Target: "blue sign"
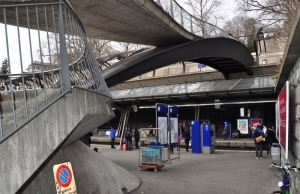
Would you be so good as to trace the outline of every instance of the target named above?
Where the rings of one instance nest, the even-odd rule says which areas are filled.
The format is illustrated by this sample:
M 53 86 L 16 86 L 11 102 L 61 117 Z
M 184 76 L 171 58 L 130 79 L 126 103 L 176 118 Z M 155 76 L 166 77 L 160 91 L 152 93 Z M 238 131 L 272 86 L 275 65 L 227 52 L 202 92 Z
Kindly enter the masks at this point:
M 72 174 L 70 168 L 66 165 L 63 164 L 59 166 L 56 172 L 56 179 L 58 184 L 62 187 L 67 187 L 71 184 L 72 180 Z
M 176 107 L 169 107 L 169 114 L 172 114 L 177 115 L 178 113 L 178 108 Z
M 198 63 L 198 68 L 205 68 L 207 66 L 204 64 Z
M 67 184 L 68 182 L 69 180 L 70 182 L 70 175 L 67 169 L 63 168 L 59 173 L 59 179 L 62 183 Z
M 203 124 L 203 146 L 209 146 L 207 147 L 211 146 L 211 128 L 210 124 Z
M 160 113 L 168 113 L 168 107 L 163 105 L 157 105 L 157 112 Z

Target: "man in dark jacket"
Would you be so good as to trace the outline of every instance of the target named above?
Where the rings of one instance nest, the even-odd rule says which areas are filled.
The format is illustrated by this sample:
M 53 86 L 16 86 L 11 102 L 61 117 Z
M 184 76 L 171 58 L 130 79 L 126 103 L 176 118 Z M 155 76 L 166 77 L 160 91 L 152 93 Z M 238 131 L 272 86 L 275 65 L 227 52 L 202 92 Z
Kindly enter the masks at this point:
M 183 135 L 184 139 L 185 138 L 186 150 L 188 153 L 189 149 L 188 151 L 189 146 L 190 136 L 190 132 L 188 127 L 186 127 L 184 132 Z
M 267 131 L 268 137 L 266 138 L 267 140 L 267 149 L 268 147 L 267 152 L 268 155 L 270 152 L 270 148 L 272 147 L 272 143 L 278 143 L 278 141 L 275 134 L 274 127 L 273 125 L 271 129 L 270 127 Z
M 135 144 L 135 149 L 139 149 L 139 145 L 137 144 L 139 144 L 140 136 L 138 129 L 136 128 L 134 132 Z
M 262 149 L 263 141 L 259 142 L 256 142 L 256 138 L 260 136 L 263 136 L 261 137 L 265 138 L 265 136 L 263 132 L 263 130 L 262 130 L 260 125 L 257 125 L 255 130 L 252 133 L 252 137 L 254 140 L 255 144 L 256 156 L 255 158 L 257 159 L 261 158 L 259 159 L 263 159 L 262 153 Z
M 132 139 L 132 135 L 130 131 L 131 130 L 126 129 L 125 134 L 124 133 L 125 137 L 124 135 L 126 142 L 126 150 L 131 151 L 131 145 L 132 147 L 131 143 Z

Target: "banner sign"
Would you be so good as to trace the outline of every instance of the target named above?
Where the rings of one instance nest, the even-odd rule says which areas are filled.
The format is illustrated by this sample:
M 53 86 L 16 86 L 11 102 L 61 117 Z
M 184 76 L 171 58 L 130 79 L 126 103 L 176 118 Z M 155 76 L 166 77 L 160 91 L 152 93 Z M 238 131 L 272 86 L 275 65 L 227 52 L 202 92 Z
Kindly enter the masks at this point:
M 241 134 L 248 134 L 248 119 L 237 119 L 237 127 Z
M 54 165 L 53 168 L 55 183 L 57 194 L 77 194 L 77 192 L 72 167 L 70 162 L 65 162 L 67 163 L 63 163 L 56 165 Z
M 289 127 L 289 119 L 288 121 L 289 113 L 289 109 L 288 111 L 289 103 L 289 83 L 288 80 L 280 93 L 278 97 L 279 119 L 279 143 L 284 151 L 285 153 L 285 159 L 288 159 L 288 145 Z

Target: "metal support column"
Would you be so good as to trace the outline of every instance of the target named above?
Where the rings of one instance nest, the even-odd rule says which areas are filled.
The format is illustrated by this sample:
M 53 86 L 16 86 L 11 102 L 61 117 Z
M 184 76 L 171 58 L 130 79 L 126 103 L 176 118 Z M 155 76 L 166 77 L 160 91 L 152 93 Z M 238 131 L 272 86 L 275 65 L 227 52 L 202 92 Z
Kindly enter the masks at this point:
M 58 15 L 59 34 L 60 46 L 60 55 L 61 69 L 61 73 L 62 85 L 63 83 L 62 92 L 71 88 L 71 84 L 69 72 L 68 61 L 67 56 L 67 52 L 65 36 L 63 20 L 62 7 L 62 2 L 61 0 L 59 4 Z
M 173 5 L 173 0 L 170 0 L 170 13 L 172 18 L 174 19 Z
M 184 10 L 180 9 L 181 21 L 181 26 L 184 26 L 183 21 L 183 11 Z
M 121 151 L 122 147 L 122 143 L 124 138 L 124 132 L 127 126 L 128 121 L 130 114 L 131 106 L 129 109 L 125 110 L 123 122 L 123 125 L 121 129 L 121 135 L 119 144 L 119 148 Z
M 193 26 L 192 19 L 192 15 L 190 15 L 190 21 L 191 29 L 191 33 L 193 33 Z

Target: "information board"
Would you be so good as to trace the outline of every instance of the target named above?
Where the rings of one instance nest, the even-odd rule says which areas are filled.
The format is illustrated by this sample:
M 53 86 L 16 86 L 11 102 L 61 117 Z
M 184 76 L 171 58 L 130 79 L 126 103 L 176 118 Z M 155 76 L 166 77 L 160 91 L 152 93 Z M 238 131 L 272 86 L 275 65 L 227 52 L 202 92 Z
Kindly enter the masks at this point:
M 157 117 L 157 128 L 159 129 L 158 134 L 158 141 L 162 144 L 166 144 L 168 143 L 167 132 L 168 123 L 167 121 L 167 117 Z
M 170 118 L 170 122 L 171 136 L 171 143 L 178 143 L 178 118 Z

